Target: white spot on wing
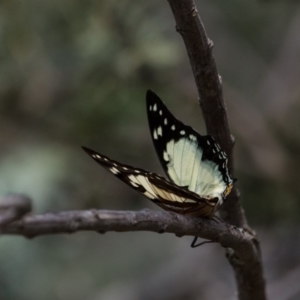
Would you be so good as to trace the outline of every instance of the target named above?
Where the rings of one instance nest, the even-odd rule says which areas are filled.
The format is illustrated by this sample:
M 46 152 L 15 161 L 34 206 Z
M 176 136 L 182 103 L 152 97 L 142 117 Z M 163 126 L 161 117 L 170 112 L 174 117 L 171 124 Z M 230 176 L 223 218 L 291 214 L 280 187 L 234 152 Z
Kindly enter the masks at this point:
M 139 183 L 137 179 L 137 176 L 133 175 L 129 175 L 128 178 L 129 178 L 131 182 L 133 182 L 137 184 Z
M 196 201 L 191 199 L 186 198 L 182 201 L 185 203 L 196 203 Z
M 111 170 L 110 171 L 114 174 L 117 174 L 121 172 L 117 169 L 118 168 L 113 167 L 109 169 Z
M 175 129 L 175 125 L 172 125 L 171 129 L 174 131 Z
M 168 121 L 166 117 L 164 120 L 164 124 L 167 125 Z
M 155 196 L 146 190 L 143 194 L 147 197 L 151 199 L 155 199 L 157 197 Z
M 144 195 L 151 199 L 155 199 L 156 197 L 154 192 L 152 188 L 152 184 L 148 181 L 147 177 L 143 176 L 144 175 L 140 175 L 134 176 L 136 175 L 131 175 L 127 177 L 131 180 L 131 181 L 139 185 L 142 185 L 146 191 L 145 190 Z
M 130 183 L 132 186 L 137 188 L 138 187 L 140 186 L 136 183 L 132 181 L 130 181 Z
M 165 150 L 163 153 L 163 157 L 165 161 L 169 161 L 169 156 L 167 152 Z
M 210 145 L 210 141 L 208 140 L 207 139 L 207 144 Z
M 184 135 L 185 133 L 184 129 L 183 131 L 182 129 L 180 132 L 181 135 Z
M 150 104 L 149 109 L 151 112 L 152 110 L 152 106 Z
M 192 141 L 196 141 L 197 140 L 196 136 L 192 135 L 189 135 L 189 137 Z
M 157 107 L 156 102 L 153 107 L 153 111 L 156 111 L 157 109 Z
M 181 198 L 181 197 L 177 195 L 172 193 L 168 193 L 169 198 L 171 201 L 178 202 L 183 202 L 183 198 Z
M 160 109 L 159 114 L 162 115 L 162 110 L 161 111 Z
M 164 199 L 169 199 L 169 194 L 168 192 L 164 190 L 159 188 L 156 186 L 152 184 L 151 183 L 151 187 L 155 194 Z
M 153 132 L 153 136 L 155 140 L 158 139 L 157 133 L 155 129 Z
M 162 126 L 158 127 L 157 132 L 158 135 L 162 136 L 162 127 L 160 127 Z

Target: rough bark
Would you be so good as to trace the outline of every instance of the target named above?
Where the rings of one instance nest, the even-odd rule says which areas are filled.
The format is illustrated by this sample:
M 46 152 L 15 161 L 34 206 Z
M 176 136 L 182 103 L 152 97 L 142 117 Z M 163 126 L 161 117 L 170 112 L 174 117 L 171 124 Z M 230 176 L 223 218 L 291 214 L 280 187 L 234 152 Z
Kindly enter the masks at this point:
M 152 211 L 147 209 L 140 211 L 122 211 L 100 210 L 93 209 L 82 211 L 50 212 L 42 214 L 30 214 L 17 221 L 12 222 L 2 227 L 1 231 L 2 235 L 6 234 L 19 235 L 29 238 L 45 235 L 54 234 L 68 234 L 75 233 L 79 231 L 96 231 L 102 234 L 109 231 L 123 232 L 130 231 L 150 231 L 160 233 L 172 233 L 179 237 L 188 235 L 195 236 L 217 242 L 225 248 L 229 248 L 234 250 L 234 255 L 236 260 L 240 256 L 244 256 L 250 260 L 254 260 L 253 251 L 252 235 L 235 226 L 229 224 L 218 220 L 201 218 L 195 218 L 165 211 Z M 13 197 L 20 202 L 29 200 L 17 195 Z M 0 198 L 0 204 L 9 201 L 8 197 Z
M 176 29 L 181 35 L 185 44 L 197 87 L 199 96 L 199 101 L 203 114 L 208 134 L 212 135 L 220 144 L 223 150 L 227 153 L 229 160 L 228 166 L 232 175 L 234 174 L 233 147 L 235 143 L 230 131 L 226 111 L 226 107 L 223 96 L 221 80 L 218 74 L 215 61 L 212 53 L 213 43 L 207 36 L 204 26 L 200 18 L 194 0 L 168 0 L 172 10 L 176 23 Z M 228 258 L 234 270 L 238 288 L 239 299 L 243 300 L 258 299 L 266 299 L 264 278 L 259 243 L 248 224 L 239 200 L 239 192 L 235 186 L 221 209 L 221 214 L 224 220 L 231 224 L 244 228 L 253 234 L 253 245 L 249 249 L 254 252 L 248 256 L 253 258 L 248 260 L 243 254 L 236 259 L 235 255 L 228 255 Z

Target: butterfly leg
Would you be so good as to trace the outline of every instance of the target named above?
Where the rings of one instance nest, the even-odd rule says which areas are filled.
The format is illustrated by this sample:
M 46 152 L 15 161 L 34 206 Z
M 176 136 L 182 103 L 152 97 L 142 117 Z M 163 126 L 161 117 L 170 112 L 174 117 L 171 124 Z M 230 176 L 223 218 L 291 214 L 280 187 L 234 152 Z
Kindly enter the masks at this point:
M 208 243 L 216 243 L 216 241 L 204 241 L 198 244 L 196 244 L 198 238 L 199 237 L 195 236 L 191 244 L 191 247 L 194 248 L 201 246 Z

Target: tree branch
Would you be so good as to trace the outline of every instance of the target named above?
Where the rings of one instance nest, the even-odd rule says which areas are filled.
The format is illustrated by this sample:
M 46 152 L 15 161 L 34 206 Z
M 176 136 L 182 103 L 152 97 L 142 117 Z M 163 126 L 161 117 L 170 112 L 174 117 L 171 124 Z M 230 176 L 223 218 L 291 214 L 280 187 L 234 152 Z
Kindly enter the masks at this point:
M 74 233 L 80 231 L 96 231 L 100 233 L 104 233 L 110 231 L 122 232 L 131 231 L 151 231 L 159 233 L 172 233 L 179 237 L 188 235 L 195 236 L 218 242 L 222 246 L 226 248 L 231 261 L 233 261 L 242 268 L 245 260 L 254 266 L 257 262 L 257 254 L 253 242 L 253 236 L 241 229 L 223 222 L 218 222 L 214 220 L 198 218 L 194 218 L 165 211 L 159 212 L 147 210 L 143 210 L 138 212 L 132 211 L 89 210 L 83 211 L 50 212 L 43 214 L 25 216 L 22 220 L 11 223 L 2 228 L 1 234 L 12 234 L 24 236 L 28 238 L 32 238 L 40 235 L 55 234 Z M 255 276 L 255 269 L 249 270 Z M 256 300 L 262 298 L 252 298 Z
M 21 195 L 11 195 L 4 197 L 0 198 L 0 228 L 12 222 L 21 218 L 22 216 L 31 211 L 31 204 L 30 200 L 27 196 Z
M 152 211 L 147 209 L 140 211 L 124 211 L 94 210 L 79 211 L 49 212 L 44 214 L 30 215 L 25 216 L 22 220 L 14 222 L 5 226 L 2 230 L 2 234 L 10 234 L 21 235 L 30 238 L 42 235 L 55 234 L 74 233 L 80 231 L 96 231 L 100 233 L 104 233 L 110 231 L 122 232 L 131 231 L 150 231 L 160 233 L 172 233 L 179 237 L 188 235 L 193 236 L 198 236 L 205 239 L 216 241 L 226 248 L 231 248 L 235 250 L 235 258 L 239 259 L 237 254 L 246 255 L 249 259 L 252 254 L 251 249 L 253 236 L 241 229 L 223 222 L 202 218 L 195 218 L 165 211 Z
M 176 22 L 176 29 L 181 35 L 185 44 L 192 68 L 199 95 L 199 102 L 202 109 L 207 131 L 207 133 L 213 136 L 220 144 L 223 150 L 227 153 L 229 160 L 229 169 L 231 174 L 234 175 L 233 153 L 234 140 L 230 133 L 229 127 L 223 95 L 221 82 L 217 70 L 214 58 L 212 54 L 213 42 L 207 37 L 205 29 L 200 18 L 195 4 L 193 0 L 168 0 L 174 15 Z M 239 194 L 235 186 L 229 197 L 221 208 L 223 212 L 222 217 L 229 223 L 245 229 L 248 225 L 239 201 Z
M 213 42 L 207 36 L 204 26 L 200 18 L 195 4 L 193 0 L 168 0 L 175 18 L 176 24 L 176 29 L 181 35 L 185 44 L 192 68 L 199 95 L 199 100 L 202 110 L 208 134 L 212 135 L 220 144 L 223 150 L 227 153 L 229 160 L 229 169 L 231 174 L 234 174 L 233 150 L 234 140 L 230 133 L 229 127 L 223 95 L 221 82 L 212 53 Z M 254 260 L 249 260 L 242 255 L 239 262 L 228 256 L 230 262 L 233 267 L 238 285 L 239 299 L 247 300 L 254 299 L 266 299 L 265 288 L 259 243 L 255 238 L 252 246 Z M 224 220 L 231 224 L 245 228 L 251 232 L 242 208 L 239 201 L 239 193 L 235 186 L 230 195 L 221 208 L 221 213 Z
M 43 235 L 54 234 L 74 233 L 80 231 L 96 231 L 100 233 L 104 233 L 110 231 L 122 232 L 131 231 L 151 231 L 159 233 L 172 233 L 179 237 L 188 235 L 195 236 L 205 239 L 218 242 L 222 247 L 235 250 L 230 255 L 238 262 L 243 256 L 252 261 L 255 257 L 253 254 L 253 236 L 240 228 L 218 220 L 202 218 L 195 218 L 165 211 L 153 211 L 146 209 L 138 212 L 134 211 L 121 211 L 101 210 L 91 209 L 93 210 L 79 211 L 51 212 L 40 214 L 33 214 L 25 216 L 21 220 L 13 222 L 11 220 L 5 224 L 2 222 L 1 234 L 7 234 L 20 235 L 29 238 Z M 15 211 L 19 218 L 31 210 L 31 202 L 29 198 L 23 195 L 16 195 L 18 194 L 0 198 L 0 210 Z M 5 219 L 0 214 L 0 221 Z

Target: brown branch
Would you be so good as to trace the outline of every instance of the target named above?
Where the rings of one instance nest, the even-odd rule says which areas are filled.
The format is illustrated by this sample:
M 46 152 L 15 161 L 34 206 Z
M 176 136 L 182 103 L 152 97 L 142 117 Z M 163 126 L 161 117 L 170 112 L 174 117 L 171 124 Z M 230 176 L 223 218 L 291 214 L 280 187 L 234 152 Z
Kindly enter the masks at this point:
M 131 231 L 151 231 L 159 233 L 172 233 L 179 237 L 188 235 L 193 236 L 197 236 L 211 241 L 215 241 L 225 248 L 235 249 L 232 257 L 239 262 L 241 256 L 245 256 L 252 261 L 255 257 L 253 254 L 253 236 L 237 227 L 218 220 L 202 218 L 195 218 L 165 211 L 151 211 L 147 209 L 138 212 L 134 211 L 121 211 L 99 210 L 94 210 L 78 211 L 52 212 L 33 215 L 33 214 L 25 216 L 21 220 L 13 222 L 2 223 L 1 234 L 7 234 L 20 235 L 28 238 L 32 238 L 38 236 L 52 234 L 68 234 L 80 231 L 96 231 L 100 233 L 104 233 L 110 231 L 122 232 Z M 21 195 L 13 195 L 0 198 L 0 210 L 15 211 L 19 218 L 31 210 L 31 202 L 28 197 Z M 2 219 L 0 214 L 0 223 Z
M 181 35 L 185 44 L 189 57 L 198 91 L 200 105 L 202 109 L 207 131 L 207 133 L 213 136 L 220 144 L 222 148 L 227 154 L 229 158 L 229 165 L 230 173 L 234 176 L 233 151 L 234 141 L 229 129 L 229 127 L 220 79 L 217 70 L 214 58 L 212 54 L 213 42 L 207 37 L 205 29 L 200 18 L 195 4 L 193 0 L 168 0 L 174 15 L 176 22 L 176 29 Z M 224 204 L 221 209 L 223 212 L 222 217 L 229 223 L 244 228 L 248 227 L 247 222 L 239 201 L 239 194 L 235 186 L 230 195 Z
M 214 136 L 228 156 L 229 160 L 229 168 L 232 175 L 234 174 L 233 152 L 234 140 L 230 133 L 225 104 L 223 95 L 221 82 L 212 53 L 213 42 L 207 36 L 205 29 L 200 18 L 195 4 L 193 0 L 168 0 L 176 21 L 176 29 L 181 34 L 187 50 L 199 94 L 200 104 L 203 114 L 208 134 Z M 237 261 L 230 256 L 228 258 L 233 267 L 238 285 L 239 299 L 266 299 L 265 290 L 265 285 L 261 260 L 261 256 L 258 241 L 254 239 L 252 248 L 254 260 L 248 261 L 247 258 L 242 256 L 240 261 Z M 230 195 L 221 209 L 222 217 L 229 223 L 241 227 L 246 228 L 251 232 L 239 201 L 239 191 L 234 187 Z
M 201 218 L 194 218 L 165 211 L 151 211 L 147 209 L 140 211 L 124 211 L 94 210 L 79 211 L 49 212 L 44 214 L 30 215 L 25 216 L 22 220 L 14 222 L 6 226 L 2 230 L 2 234 L 8 234 L 21 235 L 30 238 L 42 235 L 55 234 L 74 233 L 80 231 L 96 231 L 100 233 L 104 233 L 110 231 L 122 232 L 131 231 L 150 231 L 160 233 L 172 233 L 179 237 L 188 235 L 193 236 L 197 236 L 220 243 L 222 247 L 235 249 L 235 259 L 239 260 L 239 255 L 246 255 L 249 259 L 253 259 L 251 249 L 253 236 L 237 227 L 219 221 Z
M 14 221 L 19 219 L 25 214 L 31 211 L 31 203 L 28 197 L 27 197 L 23 195 L 9 195 L 11 196 L 1 197 L 0 200 L 0 228 Z
M 232 225 L 222 222 L 208 219 L 194 218 L 164 211 L 160 212 L 145 210 L 139 212 L 129 211 L 88 210 L 82 211 L 50 212 L 38 215 L 27 215 L 22 220 L 14 222 L 2 227 L 1 234 L 11 234 L 24 236 L 28 238 L 32 238 L 40 235 L 74 233 L 80 231 L 96 231 L 100 233 L 104 233 L 110 231 L 124 232 L 129 231 L 151 231 L 159 233 L 172 233 L 179 237 L 188 235 L 195 236 L 218 242 L 222 246 L 228 249 L 230 260 L 243 267 L 243 263 L 246 259 L 250 266 L 257 264 L 257 254 L 254 245 L 252 235 Z M 9 197 L 5 198 L 6 203 L 2 205 L 2 208 L 9 208 L 10 202 L 15 204 L 20 203 L 18 211 L 26 212 L 30 207 L 30 203 L 27 198 L 15 196 L 9 200 Z M 27 205 L 22 205 L 22 200 L 28 201 Z M 253 270 L 253 277 L 255 274 L 255 267 Z
M 157 212 L 146 210 L 137 212 L 133 211 L 88 210 L 86 211 L 69 211 L 56 213 L 52 212 L 38 215 L 31 215 L 25 216 L 22 220 L 9 224 L 2 229 L 2 234 L 12 234 L 24 236 L 30 238 L 42 235 L 51 234 L 68 234 L 80 231 L 96 231 L 100 233 L 104 233 L 110 231 L 124 232 L 129 231 L 151 231 L 159 233 L 172 233 L 179 237 L 188 235 L 195 236 L 218 242 L 222 246 L 228 249 L 232 249 L 230 253 L 231 260 L 242 266 L 244 260 L 246 260 L 254 265 L 256 262 L 256 255 L 252 235 L 236 227 L 223 222 L 218 222 L 214 220 L 188 217 L 165 211 Z

